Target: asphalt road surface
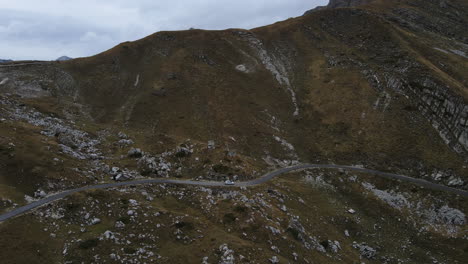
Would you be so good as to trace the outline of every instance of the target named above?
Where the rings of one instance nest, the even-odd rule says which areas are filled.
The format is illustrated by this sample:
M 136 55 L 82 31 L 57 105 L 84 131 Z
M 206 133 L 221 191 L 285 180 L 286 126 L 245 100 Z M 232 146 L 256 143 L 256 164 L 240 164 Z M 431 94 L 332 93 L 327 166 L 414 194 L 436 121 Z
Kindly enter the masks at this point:
M 457 189 L 442 185 L 433 183 L 424 180 L 406 176 L 357 167 L 337 165 L 304 164 L 283 168 L 268 173 L 257 179 L 243 182 L 237 182 L 233 185 L 227 185 L 223 182 L 183 180 L 163 179 L 149 179 L 121 182 L 102 184 L 78 188 L 51 195 L 41 200 L 36 201 L 22 207 L 17 208 L 9 212 L 0 215 L 0 222 L 2 222 L 32 210 L 39 207 L 61 199 L 75 193 L 88 190 L 103 189 L 132 185 L 153 184 L 168 184 L 187 185 L 209 187 L 229 187 L 233 188 L 238 187 L 245 187 L 259 185 L 269 181 L 275 177 L 289 172 L 298 170 L 319 168 L 328 169 L 342 169 L 344 170 L 372 174 L 380 177 L 412 183 L 419 186 L 439 191 L 447 192 L 466 197 L 468 197 L 468 191 Z

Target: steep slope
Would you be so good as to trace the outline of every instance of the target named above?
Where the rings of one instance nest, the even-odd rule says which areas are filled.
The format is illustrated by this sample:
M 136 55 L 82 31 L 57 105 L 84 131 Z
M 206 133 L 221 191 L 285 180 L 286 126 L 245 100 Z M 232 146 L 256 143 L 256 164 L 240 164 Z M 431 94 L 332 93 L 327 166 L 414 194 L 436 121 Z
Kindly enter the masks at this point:
M 327 159 L 343 163 L 367 163 L 386 168 L 389 159 L 399 168 L 417 167 L 429 171 L 438 166 L 459 170 L 468 148 L 466 122 L 468 111 L 466 104 L 467 93 L 465 45 L 466 6 L 465 2 L 452 2 L 446 11 L 440 10 L 438 1 L 411 1 L 392 5 L 387 1 L 379 2 L 365 9 L 331 9 L 307 16 L 250 31 L 238 30 L 212 31 L 162 32 L 133 43 L 125 43 L 103 54 L 64 65 L 75 81 L 79 102 L 88 107 L 90 115 L 98 122 L 120 124 L 143 131 L 156 128 L 157 133 L 184 139 L 191 138 L 204 143 L 211 139 L 236 149 L 247 156 L 262 157 L 268 153 L 277 158 L 290 158 L 295 155 L 284 151 L 277 140 L 291 143 L 302 160 Z M 445 147 L 444 143 L 460 154 L 458 158 Z M 435 133 L 440 134 L 443 140 L 436 139 Z M 436 128 L 433 133 L 428 124 Z
M 51 112 L 72 122 L 79 121 L 88 126 L 87 132 L 95 135 L 124 130 L 147 155 L 136 164 L 132 159 L 124 162 L 115 161 L 114 165 L 136 169 L 143 173 L 168 175 L 153 168 L 152 157 L 183 146 L 194 145 L 202 151 L 209 140 L 216 150 L 200 153 L 198 158 L 207 164 L 195 165 L 194 155 L 185 159 L 174 158 L 169 162 L 179 171 L 177 176 L 192 177 L 194 173 L 207 178 L 228 175 L 253 179 L 268 166 L 293 164 L 299 162 L 332 162 L 344 164 L 362 164 L 368 167 L 399 172 L 465 188 L 467 170 L 465 164 L 468 147 L 468 129 L 466 40 L 467 6 L 465 2 L 415 1 L 374 1 L 365 4 L 354 2 L 359 8 L 331 8 L 340 3 L 332 1 L 329 8 L 300 17 L 249 31 L 237 29 L 214 31 L 195 30 L 174 32 L 161 32 L 135 42 L 128 42 L 93 57 L 55 63 L 31 63 L 2 68 L 2 90 L 21 95 L 19 104 L 32 106 L 41 111 Z M 128 147 L 105 149 L 112 160 L 128 151 Z M 58 138 L 58 143 L 72 148 L 76 145 Z M 444 177 L 435 177 L 441 171 Z

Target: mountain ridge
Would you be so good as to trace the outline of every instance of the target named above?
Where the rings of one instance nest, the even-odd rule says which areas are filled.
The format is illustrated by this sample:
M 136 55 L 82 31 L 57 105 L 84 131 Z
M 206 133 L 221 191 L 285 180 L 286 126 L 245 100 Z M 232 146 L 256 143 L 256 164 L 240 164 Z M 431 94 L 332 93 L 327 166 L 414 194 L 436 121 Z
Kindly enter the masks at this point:
M 466 158 L 468 138 L 465 126 L 467 90 L 462 70 L 453 68 L 440 69 L 433 61 L 445 56 L 450 60 L 463 62 L 464 46 L 455 42 L 444 48 L 445 38 L 451 35 L 466 40 L 466 34 L 454 34 L 463 30 L 448 17 L 436 27 L 431 27 L 421 18 L 417 24 L 413 19 L 414 6 L 420 8 L 419 18 L 429 15 L 426 11 L 438 12 L 429 5 L 439 6 L 439 1 L 426 2 L 427 7 L 423 7 L 421 1 L 410 1 L 413 8 L 407 9 L 400 1 L 396 8 L 388 9 L 389 2 L 377 1 L 370 9 L 362 8 L 352 9 L 330 8 L 314 14 L 251 30 L 232 29 L 221 31 L 196 30 L 175 32 L 160 32 L 135 42 L 123 43 L 99 55 L 63 63 L 60 67 L 66 73 L 68 82 L 71 86 L 55 91 L 66 96 L 73 95 L 95 121 L 145 128 L 151 119 L 162 126 L 166 133 L 187 137 L 187 132 L 197 134 L 204 142 L 213 137 L 229 138 L 229 134 L 242 135 L 258 129 L 251 125 L 245 127 L 241 117 L 266 110 L 272 112 L 270 101 L 279 103 L 282 117 L 272 115 L 288 126 L 286 135 L 299 128 L 301 134 L 308 130 L 309 125 L 320 122 L 322 109 L 307 104 L 308 85 L 304 78 L 312 78 L 304 65 L 310 64 L 296 54 L 321 62 L 320 73 L 326 76 L 330 68 L 339 73 L 344 68 L 352 69 L 352 77 L 362 88 L 361 92 L 376 98 L 373 108 L 385 110 L 393 99 L 400 95 L 409 98 L 409 102 L 399 102 L 409 109 L 416 109 L 428 120 L 448 146 Z M 140 119 L 150 113 L 160 113 L 175 106 L 180 112 L 178 118 L 183 119 L 178 128 L 171 126 L 173 118 L 163 116 Z M 434 38 L 443 46 L 437 47 L 428 47 L 419 40 L 432 38 L 433 34 L 440 34 L 441 38 Z M 335 116 L 333 126 L 349 125 L 359 132 L 358 123 L 351 125 L 339 116 Z M 222 89 L 215 88 L 213 80 L 230 79 L 231 84 L 221 83 Z M 247 136 L 242 148 L 260 143 Z M 264 101 L 252 102 L 244 93 L 253 93 Z M 363 100 L 353 95 L 355 90 L 341 91 L 354 100 Z M 406 32 L 422 31 L 421 39 L 413 38 Z M 329 113 L 336 115 L 341 110 L 329 103 Z M 242 87 L 242 92 L 232 97 L 232 86 Z M 254 124 L 265 118 L 260 115 L 252 118 L 247 124 Z M 326 79 L 315 85 L 336 87 Z M 351 24 L 345 31 L 346 20 L 361 25 L 362 30 Z M 227 116 L 231 116 L 227 130 L 222 124 Z M 261 144 L 268 146 L 275 142 L 275 136 Z M 279 40 L 283 35 L 292 36 L 292 41 Z M 202 126 L 197 125 L 208 113 L 209 117 Z M 359 31 L 364 38 L 356 39 L 352 35 Z M 327 125 L 325 121 L 325 127 L 317 129 L 316 133 L 323 134 Z M 273 129 L 267 124 L 262 124 L 264 132 Z M 371 137 L 370 133 L 362 143 L 367 146 Z M 373 39 L 379 42 L 376 49 L 370 44 Z M 220 52 L 213 52 L 206 47 L 220 48 Z M 367 27 L 364 23 L 376 23 L 374 28 Z M 403 111 L 400 115 L 409 117 L 412 113 Z M 96 74 L 96 67 L 100 68 L 104 75 Z M 236 62 L 232 59 L 227 63 L 225 56 L 235 58 Z M 326 17 L 331 16 L 338 19 L 334 22 Z M 424 57 L 436 51 L 429 60 Z M 248 108 L 239 107 L 249 101 Z M 294 34 L 301 35 L 300 39 L 294 39 Z M 445 88 L 443 83 L 453 87 L 449 89 Z M 296 135 L 297 142 L 302 141 L 301 137 Z M 378 30 L 386 32 L 387 36 L 382 35 Z M 230 102 L 237 97 L 240 102 Z M 185 45 L 189 42 L 194 42 L 190 47 Z M 318 67 L 313 63 L 306 67 Z M 254 90 L 248 87 L 262 86 Z M 428 76 L 434 73 L 437 79 Z M 212 93 L 221 93 L 213 98 Z M 229 113 L 244 113 L 235 116 Z M 272 32 L 274 28 L 282 33 Z M 412 59 L 403 60 L 405 56 Z

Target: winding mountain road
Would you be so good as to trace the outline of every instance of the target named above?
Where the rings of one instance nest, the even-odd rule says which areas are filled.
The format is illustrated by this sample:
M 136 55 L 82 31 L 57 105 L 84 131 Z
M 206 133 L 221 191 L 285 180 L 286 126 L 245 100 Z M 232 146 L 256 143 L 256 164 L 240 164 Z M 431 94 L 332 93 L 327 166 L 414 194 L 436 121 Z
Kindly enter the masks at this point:
M 299 165 L 283 168 L 268 173 L 257 179 L 243 182 L 238 182 L 234 185 L 225 185 L 224 182 L 202 181 L 163 179 L 150 179 L 111 183 L 87 186 L 66 191 L 49 196 L 41 200 L 36 201 L 22 207 L 17 208 L 9 212 L 0 215 L 0 223 L 7 220 L 32 210 L 38 207 L 45 205 L 76 193 L 88 190 L 103 189 L 132 185 L 153 184 L 168 184 L 187 185 L 209 187 L 228 187 L 232 188 L 237 187 L 245 187 L 259 185 L 269 181 L 275 177 L 293 171 L 307 169 L 341 169 L 345 170 L 372 174 L 381 177 L 395 180 L 399 180 L 412 183 L 419 186 L 434 190 L 447 192 L 466 197 L 468 197 L 468 191 L 457 189 L 442 185 L 429 182 L 424 180 L 396 174 L 383 172 L 369 169 L 349 166 L 336 165 L 332 164 L 328 165 L 314 164 L 302 164 Z

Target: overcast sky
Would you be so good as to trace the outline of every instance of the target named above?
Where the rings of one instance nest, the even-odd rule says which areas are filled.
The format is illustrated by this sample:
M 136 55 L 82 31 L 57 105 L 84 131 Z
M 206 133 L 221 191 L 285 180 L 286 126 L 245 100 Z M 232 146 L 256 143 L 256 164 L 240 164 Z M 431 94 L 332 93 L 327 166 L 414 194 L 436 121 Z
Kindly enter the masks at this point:
M 191 27 L 206 29 L 244 28 L 248 29 L 269 24 L 281 20 L 301 15 L 306 11 L 318 5 L 326 5 L 329 0 L 0 0 L 0 59 L 29 59 L 52 60 L 64 55 L 75 57 L 90 56 L 108 49 L 122 42 L 136 40 L 158 31 L 165 30 L 183 30 Z

